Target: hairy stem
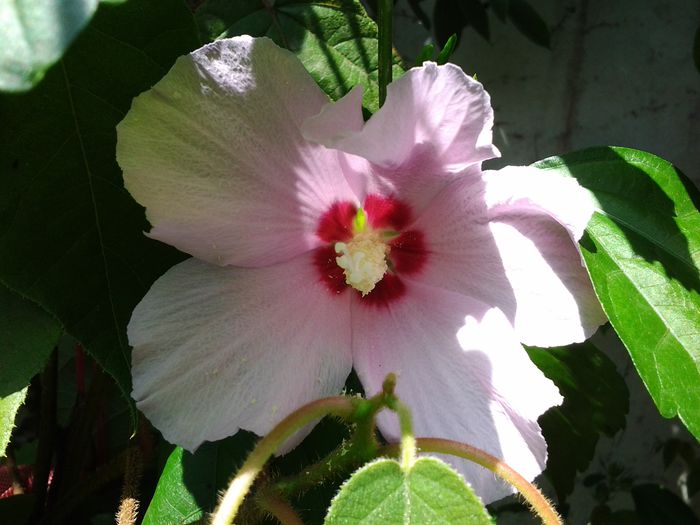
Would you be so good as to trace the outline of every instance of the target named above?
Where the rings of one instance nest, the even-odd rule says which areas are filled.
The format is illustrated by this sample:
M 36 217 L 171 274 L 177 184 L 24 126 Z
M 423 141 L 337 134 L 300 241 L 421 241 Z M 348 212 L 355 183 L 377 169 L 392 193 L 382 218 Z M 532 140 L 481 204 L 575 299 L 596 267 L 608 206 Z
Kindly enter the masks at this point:
M 496 457 L 491 455 L 484 451 L 466 444 L 450 440 L 437 438 L 417 438 L 416 443 L 419 451 L 454 455 L 472 461 L 490 470 L 498 476 L 516 488 L 524 498 L 534 513 L 538 515 L 544 525 L 563 525 L 563 521 L 551 504 L 535 485 L 530 483 L 511 467 Z M 383 447 L 382 452 L 388 455 L 396 456 L 399 452 L 399 444 L 394 444 Z
M 232 523 L 246 495 L 250 489 L 255 479 L 262 469 L 269 458 L 283 443 L 297 431 L 308 424 L 327 415 L 333 415 L 348 419 L 352 417 L 358 400 L 342 396 L 336 396 L 318 400 L 310 403 L 289 415 L 259 442 L 231 482 L 213 517 L 212 525 L 228 525 Z
M 278 495 L 270 492 L 265 492 L 256 498 L 256 501 L 259 507 L 273 516 L 283 525 L 304 525 L 300 518 L 292 507 L 285 499 Z

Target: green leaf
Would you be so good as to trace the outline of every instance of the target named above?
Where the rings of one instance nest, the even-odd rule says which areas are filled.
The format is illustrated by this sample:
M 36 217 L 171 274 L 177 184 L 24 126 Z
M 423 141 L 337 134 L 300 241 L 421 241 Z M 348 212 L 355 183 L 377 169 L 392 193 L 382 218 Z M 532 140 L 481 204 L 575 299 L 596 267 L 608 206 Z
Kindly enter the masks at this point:
M 494 12 L 501 22 L 505 22 L 507 18 L 508 11 L 509 5 L 509 0 L 492 0 L 490 5 Z
M 281 46 L 295 53 L 318 84 L 334 101 L 340 98 L 356 85 L 361 84 L 365 87 L 363 106 L 372 113 L 378 109 L 377 66 L 378 41 L 376 23 L 368 16 L 358 0 L 278 0 L 273 3 L 261 0 L 209 0 L 195 13 L 202 42 L 244 34 L 255 36 L 268 36 Z M 403 72 L 397 61 L 392 74 L 397 79 Z
M 344 484 L 332 503 L 325 520 L 325 525 L 384 525 L 388 524 L 417 525 L 431 524 L 440 525 L 491 525 L 492 521 L 481 502 L 459 474 L 441 460 L 431 457 L 423 457 L 418 459 L 408 471 L 404 471 L 396 460 L 380 459 L 363 466 Z
M 67 48 L 92 17 L 100 0 L 14 0 L 0 2 L 0 90 L 9 91 L 25 91 L 30 89 L 42 79 L 47 69 L 60 59 Z
M 115 127 L 129 108 L 132 98 L 162 77 L 177 57 L 196 46 L 195 26 L 191 15 L 180 0 L 133 1 L 118 5 L 102 5 L 88 28 L 79 37 L 59 65 L 49 71 L 41 85 L 28 94 L 0 96 L 0 236 L 0 280 L 38 304 L 58 320 L 115 379 L 127 398 L 130 391 L 130 353 L 124 330 L 132 310 L 154 280 L 182 256 L 173 250 L 142 235 L 148 228 L 143 211 L 123 188 L 121 173 L 115 159 L 116 136 Z
M 61 327 L 59 323 L 34 303 L 19 296 L 0 284 L 0 458 L 4 455 L 12 433 L 16 412 L 24 402 L 28 385 L 33 376 L 42 370 L 51 352 L 56 345 L 61 334 Z
M 700 525 L 700 521 L 689 507 L 677 496 L 668 490 L 653 484 L 645 484 L 633 487 L 631 491 L 640 525 Z
M 550 32 L 546 23 L 539 14 L 526 0 L 508 0 L 508 17 L 518 30 L 531 41 L 536 44 L 550 49 Z
M 168 458 L 157 485 L 144 519 L 141 525 L 157 525 L 165 523 L 172 525 L 183 525 L 197 521 L 213 510 L 218 501 L 220 491 L 224 490 L 236 469 L 243 461 L 246 455 L 252 448 L 254 438 L 252 434 L 241 432 L 235 436 L 221 441 L 204 444 L 193 454 L 184 450 L 180 447 L 175 448 Z
M 416 59 L 416 66 L 421 66 L 424 62 L 433 60 L 434 50 L 434 45 L 429 43 L 424 46 L 421 50 Z
M 662 415 L 668 417 L 678 415 L 696 438 L 700 438 L 700 241 L 700 216 L 695 203 L 700 202 L 700 193 L 671 164 L 648 153 L 624 148 L 595 148 L 559 157 L 550 158 L 535 164 L 538 168 L 573 176 L 598 199 L 597 209 L 580 244 L 594 287 L 608 318 L 630 353 L 633 362 Z
M 619 375 L 613 362 L 589 342 L 562 348 L 527 348 L 532 360 L 544 374 L 556 384 L 564 398 L 563 405 L 551 409 L 539 418 L 539 422 L 548 445 L 548 454 L 546 474 L 551 481 L 561 502 L 572 492 L 577 473 L 585 470 L 592 460 L 597 442 L 601 434 L 611 437 L 625 426 L 625 418 L 629 408 L 629 393 L 624 379 Z
M 473 27 L 479 35 L 483 37 L 488 42 L 490 38 L 490 29 L 488 15 L 486 9 L 480 0 L 460 0 L 458 3 L 465 17 L 467 24 Z
M 442 65 L 448 62 L 452 55 L 454 51 L 457 44 L 457 34 L 452 34 L 449 38 L 440 52 L 437 61 L 438 65 Z
M 435 30 L 435 34 L 438 45 L 445 47 L 451 35 L 457 35 L 457 41 L 455 45 L 458 45 L 462 31 L 467 24 L 467 20 L 457 1 L 459 0 L 436 0 L 433 11 L 433 15 Z
M 9 444 L 14 425 L 16 415 L 18 410 L 24 403 L 27 391 L 27 386 L 25 388 L 7 395 L 0 396 L 0 457 L 4 456 L 8 444 Z

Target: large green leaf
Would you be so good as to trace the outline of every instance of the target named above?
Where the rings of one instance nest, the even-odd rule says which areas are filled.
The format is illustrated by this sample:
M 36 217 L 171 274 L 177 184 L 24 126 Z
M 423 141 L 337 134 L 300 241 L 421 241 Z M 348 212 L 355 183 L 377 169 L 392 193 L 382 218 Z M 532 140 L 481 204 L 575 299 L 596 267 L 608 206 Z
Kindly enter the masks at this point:
M 59 60 L 70 44 L 92 17 L 100 0 L 13 0 L 0 2 L 0 90 L 13 91 L 24 91 L 29 89 L 42 79 L 47 69 Z
M 456 471 L 439 459 L 432 457 L 421 457 L 406 471 L 396 460 L 380 459 L 366 465 L 356 472 L 343 486 L 330 506 L 324 525 L 379 525 L 392 524 L 415 525 L 433 524 L 440 525 L 491 525 L 492 521 L 479 499 Z
M 17 295 L 0 284 L 0 458 L 4 455 L 6 447 L 9 442 L 17 411 L 24 401 L 27 387 L 32 377 L 42 369 L 51 352 L 56 345 L 61 334 L 61 327 L 59 323 L 34 303 Z
M 377 64 L 377 28 L 375 22 L 369 18 L 358 0 L 278 0 L 274 3 L 264 0 L 209 0 L 197 10 L 196 17 L 202 40 L 206 42 L 219 38 L 248 34 L 254 36 L 268 36 L 281 46 L 289 49 L 295 53 L 322 89 L 335 101 L 356 85 L 361 84 L 365 87 L 363 106 L 372 113 L 378 108 Z M 400 76 L 402 70 L 397 64 L 394 69 L 394 77 Z
M 696 188 L 669 163 L 648 153 L 624 148 L 595 148 L 538 162 L 535 167 L 574 176 L 597 200 L 597 209 L 580 244 L 582 252 L 597 294 L 613 326 L 626 346 L 639 373 L 662 415 L 671 417 L 677 414 L 696 438 L 700 438 L 700 288 L 700 214 L 697 209 L 700 197 Z
M 0 281 L 40 305 L 62 323 L 68 333 L 78 340 L 116 380 L 125 395 L 130 392 L 129 349 L 124 330 L 133 308 L 147 290 L 151 283 L 180 257 L 173 249 L 147 239 L 142 232 L 148 229 L 142 210 L 123 188 L 121 174 L 115 160 L 116 124 L 124 117 L 133 97 L 156 82 L 178 57 L 197 45 L 193 18 L 180 0 L 134 0 L 120 5 L 102 5 L 89 27 L 84 31 L 61 62 L 49 71 L 41 85 L 28 94 L 0 96 L 0 229 Z
M 625 418 L 629 408 L 629 394 L 625 381 L 618 373 L 614 363 L 589 342 L 562 348 L 529 348 L 528 353 L 535 364 L 556 384 L 564 398 L 563 404 L 549 410 L 540 417 L 539 421 L 548 445 L 547 467 L 545 473 L 552 483 L 561 502 L 572 491 L 576 474 L 585 470 L 592 459 L 600 435 L 604 434 L 611 437 L 625 426 Z

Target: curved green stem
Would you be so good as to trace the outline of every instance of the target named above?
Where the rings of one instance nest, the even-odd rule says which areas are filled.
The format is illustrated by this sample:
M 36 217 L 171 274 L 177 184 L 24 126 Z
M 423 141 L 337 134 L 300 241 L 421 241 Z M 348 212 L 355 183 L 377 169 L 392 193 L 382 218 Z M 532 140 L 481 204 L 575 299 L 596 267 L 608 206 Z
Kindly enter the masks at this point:
M 416 443 L 419 451 L 446 454 L 460 457 L 476 463 L 490 470 L 517 489 L 524 498 L 534 513 L 538 515 L 544 525 L 563 525 L 563 521 L 551 504 L 535 485 L 529 482 L 511 467 L 497 457 L 493 456 L 482 450 L 466 444 L 450 440 L 437 438 L 417 438 Z M 383 448 L 381 452 L 388 455 L 396 456 L 399 452 L 399 444 L 392 444 Z
M 392 38 L 393 0 L 379 0 L 378 5 L 378 40 L 379 44 L 378 55 L 378 77 L 379 99 L 379 105 L 382 106 L 386 97 L 387 86 L 392 80 Z
M 357 399 L 341 396 L 335 396 L 318 400 L 308 404 L 289 415 L 259 442 L 231 482 L 213 517 L 212 525 L 228 525 L 232 523 L 249 489 L 271 455 L 290 437 L 297 431 L 308 424 L 327 415 L 334 415 L 349 419 L 355 410 Z

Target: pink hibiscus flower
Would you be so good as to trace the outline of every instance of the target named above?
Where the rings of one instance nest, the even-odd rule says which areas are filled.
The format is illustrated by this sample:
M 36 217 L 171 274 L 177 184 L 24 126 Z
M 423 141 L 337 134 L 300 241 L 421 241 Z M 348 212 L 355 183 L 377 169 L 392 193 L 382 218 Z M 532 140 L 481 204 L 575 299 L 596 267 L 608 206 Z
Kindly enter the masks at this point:
M 127 333 L 133 348 L 133 396 L 138 406 L 167 439 L 192 451 L 206 440 L 218 440 L 243 428 L 264 435 L 288 413 L 311 400 L 339 393 L 353 366 L 368 394 L 375 394 L 389 371 L 398 374 L 398 394 L 413 411 L 416 435 L 450 438 L 470 443 L 503 459 L 532 480 L 544 467 L 547 449 L 536 418 L 562 400 L 556 388 L 530 361 L 520 342 L 549 347 L 584 340 L 604 319 L 575 245 L 593 211 L 585 192 L 572 180 L 516 166 L 482 174 L 480 162 L 499 154 L 491 142 L 492 112 L 489 97 L 481 85 L 453 65 L 428 64 L 411 70 L 390 85 L 385 105 L 365 123 L 361 111 L 361 88 L 331 104 L 294 55 L 266 39 L 241 37 L 214 42 L 180 59 L 157 85 L 137 98 L 118 130 L 117 155 L 128 191 L 146 208 L 152 236 L 194 256 L 162 275 L 134 311 Z M 487 503 L 510 491 L 488 471 L 461 460 L 453 462 Z M 395 417 L 384 413 L 378 420 L 380 430 L 390 441 L 400 437 Z

